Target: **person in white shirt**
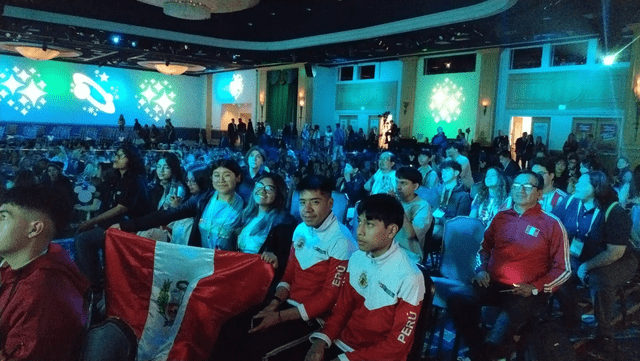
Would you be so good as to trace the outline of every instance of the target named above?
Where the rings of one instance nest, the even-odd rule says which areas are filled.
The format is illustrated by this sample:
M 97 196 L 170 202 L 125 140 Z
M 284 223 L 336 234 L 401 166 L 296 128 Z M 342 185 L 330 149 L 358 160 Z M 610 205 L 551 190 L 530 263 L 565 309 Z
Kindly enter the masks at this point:
M 436 187 L 440 181 L 437 170 L 431 165 L 434 159 L 435 155 L 428 149 L 422 149 L 418 157 L 418 162 L 420 166 L 418 169 L 422 176 L 422 180 L 421 184 L 425 187 L 429 189 Z
M 450 142 L 447 146 L 446 150 L 447 160 L 451 160 L 456 162 L 461 165 L 462 170 L 459 176 L 463 184 L 468 191 L 474 183 L 474 182 L 470 165 L 468 158 L 460 154 L 461 146 L 454 142 Z
M 563 191 L 555 187 L 554 186 L 554 180 L 555 176 L 554 172 L 555 166 L 555 162 L 544 161 L 534 165 L 532 171 L 537 174 L 541 175 L 544 180 L 544 187 L 542 190 L 542 195 L 539 201 L 544 211 L 551 212 L 555 206 L 561 203 L 568 195 Z
M 364 185 L 365 190 L 369 191 L 371 195 L 381 193 L 393 193 L 396 188 L 396 181 L 395 172 L 393 168 L 395 165 L 395 157 L 393 153 L 389 152 L 385 152 L 380 155 L 378 162 L 378 170 Z
M 395 238 L 400 248 L 404 250 L 413 262 L 420 263 L 423 257 L 423 249 L 427 232 L 431 226 L 433 220 L 430 204 L 415 193 L 420 186 L 420 182 L 422 178 L 420 173 L 417 169 L 409 167 L 402 167 L 396 171 L 397 186 L 396 189 L 396 194 L 404 209 L 404 221 L 403 226 L 399 231 Z

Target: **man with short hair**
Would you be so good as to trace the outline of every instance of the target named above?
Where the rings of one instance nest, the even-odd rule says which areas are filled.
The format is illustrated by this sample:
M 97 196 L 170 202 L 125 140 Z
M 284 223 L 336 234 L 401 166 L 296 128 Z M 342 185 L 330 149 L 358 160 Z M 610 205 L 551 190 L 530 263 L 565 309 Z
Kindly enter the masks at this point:
M 441 239 L 444 225 L 448 220 L 458 216 L 469 216 L 471 209 L 471 199 L 469 194 L 459 180 L 459 175 L 461 171 L 461 167 L 459 163 L 450 160 L 442 163 L 440 166 L 443 183 L 436 188 L 440 198 L 439 208 L 432 212 L 435 224 L 433 233 L 436 239 Z
M 254 317 L 254 327 L 249 332 L 254 334 L 247 339 L 246 346 L 237 359 L 246 361 L 261 360 L 264 355 L 275 348 L 318 329 L 319 326 L 315 319 L 326 315 L 333 308 L 343 283 L 343 279 L 349 257 L 357 247 L 347 227 L 340 223 L 332 212 L 333 200 L 331 196 L 332 186 L 325 177 L 314 175 L 302 179 L 298 186 L 300 214 L 303 221 L 294 231 L 292 250 L 287 267 L 272 299 L 265 308 Z
M 89 290 L 89 283 L 81 274 L 66 252 L 59 245 L 51 243 L 56 233 L 64 228 L 72 209 L 70 202 L 60 193 L 53 193 L 40 186 L 25 188 L 13 188 L 6 192 L 0 201 L 0 277 L 0 360 L 25 360 L 52 361 L 77 359 L 88 318 L 87 305 L 83 300 Z
M 510 180 L 512 180 L 520 170 L 520 168 L 517 163 L 512 160 L 510 152 L 506 150 L 499 152 L 499 161 L 503 168 L 502 170 L 504 175 Z
M 422 177 L 420 173 L 417 169 L 409 167 L 402 167 L 396 171 L 397 186 L 396 189 L 396 194 L 404 210 L 404 224 L 395 237 L 396 241 L 401 249 L 405 251 L 411 260 L 417 263 L 421 263 L 423 255 L 423 249 L 425 241 L 425 236 L 431 225 L 433 220 L 430 204 L 415 193 L 419 187 Z
M 420 166 L 418 169 L 422 176 L 422 180 L 421 184 L 429 189 L 436 187 L 438 185 L 439 181 L 437 170 L 432 168 L 431 163 L 435 157 L 429 149 L 424 149 L 420 151 L 418 158 L 418 162 Z
M 474 182 L 470 165 L 468 158 L 460 154 L 462 147 L 457 142 L 451 142 L 447 145 L 446 150 L 447 160 L 451 160 L 459 163 L 461 167 L 461 171 L 459 176 L 464 186 L 468 190 L 473 186 Z
M 385 193 L 391 193 L 395 191 L 396 187 L 396 183 L 395 170 L 393 170 L 395 163 L 395 157 L 393 153 L 387 151 L 381 154 L 378 160 L 378 171 L 365 183 L 364 188 L 372 194 Z
M 331 315 L 322 330 L 311 335 L 312 346 L 307 354 L 306 361 L 320 361 L 325 359 L 325 348 L 329 360 L 405 360 L 414 342 L 415 326 L 418 319 L 425 292 L 423 275 L 414 263 L 400 249 L 394 238 L 403 226 L 403 207 L 394 197 L 386 194 L 377 194 L 365 198 L 357 208 L 359 223 L 357 234 L 359 250 L 350 258 L 345 278 L 345 284 Z
M 515 178 L 511 191 L 514 208 L 499 212 L 485 232 L 479 253 L 480 263 L 476 270 L 477 274 L 471 281 L 474 285 L 472 294 L 457 294 L 448 299 L 448 307 L 457 330 L 469 347 L 472 361 L 504 357 L 495 353 L 499 345 L 506 340 L 547 306 L 549 295 L 568 279 L 571 273 L 567 235 L 562 223 L 554 216 L 544 212 L 538 202 L 543 186 L 543 177 L 528 170 L 523 170 Z M 500 313 L 494 326 L 483 341 L 479 327 L 481 305 L 499 306 Z
M 569 196 L 563 191 L 554 187 L 553 181 L 555 176 L 554 170 L 556 164 L 552 161 L 546 160 L 534 165 L 532 169 L 533 172 L 542 176 L 544 183 L 544 187 L 542 190 L 542 195 L 539 201 L 543 210 L 547 212 L 551 212 L 555 206 L 561 203 L 563 199 Z

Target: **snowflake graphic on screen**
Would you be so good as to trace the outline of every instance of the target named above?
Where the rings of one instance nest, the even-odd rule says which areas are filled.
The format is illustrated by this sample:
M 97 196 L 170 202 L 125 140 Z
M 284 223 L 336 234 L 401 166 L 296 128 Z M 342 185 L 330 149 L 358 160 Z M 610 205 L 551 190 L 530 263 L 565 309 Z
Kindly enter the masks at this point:
M 155 79 L 148 79 L 139 85 L 139 91 L 136 96 L 138 108 L 142 110 L 152 119 L 156 122 L 158 122 L 162 119 L 171 118 L 175 110 L 174 108 L 176 95 L 172 88 L 172 84 L 167 81 L 159 81 Z
M 4 103 L 17 112 L 25 116 L 32 110 L 40 110 L 46 104 L 45 95 L 48 94 L 44 90 L 47 85 L 42 79 L 42 75 L 33 68 L 22 68 L 15 66 L 11 68 L 0 69 L 0 103 Z
M 458 86 L 446 77 L 444 82 L 436 85 L 432 90 L 429 107 L 435 122 L 437 123 L 441 121 L 450 122 L 458 119 L 461 113 L 461 106 L 465 101 L 466 99 L 463 94 L 463 88 Z
M 119 99 L 119 87 L 114 85 L 109 86 L 109 76 L 104 71 L 96 70 L 94 72 L 93 79 L 81 73 L 75 73 L 73 76 L 73 83 L 71 83 L 70 90 L 78 99 L 91 103 L 83 106 L 82 110 L 96 117 L 101 112 L 109 114 L 115 113 L 115 106 L 114 101 Z

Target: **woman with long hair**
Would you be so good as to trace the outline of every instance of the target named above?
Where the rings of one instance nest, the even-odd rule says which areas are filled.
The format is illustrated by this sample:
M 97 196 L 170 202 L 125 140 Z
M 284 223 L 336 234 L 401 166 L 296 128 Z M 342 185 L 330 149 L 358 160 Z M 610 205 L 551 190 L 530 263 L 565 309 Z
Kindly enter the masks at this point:
M 187 197 L 186 186 L 183 180 L 181 164 L 175 153 L 164 152 L 156 164 L 155 183 L 151 191 L 151 195 L 152 205 L 157 205 L 157 209 L 165 209 L 174 208 L 181 204 L 183 200 Z
M 191 165 L 186 169 L 186 183 L 191 197 L 196 196 L 211 189 L 211 170 L 203 163 L 198 162 Z M 192 216 L 184 219 L 172 222 L 171 233 L 171 243 L 187 245 L 192 230 L 194 219 Z
M 480 219 L 487 228 L 495 216 L 499 211 L 507 209 L 511 207 L 511 199 L 509 195 L 508 183 L 506 178 L 499 169 L 495 167 L 491 167 L 487 171 L 484 179 L 477 194 L 474 199 L 471 206 L 471 211 L 469 217 Z
M 570 241 L 571 267 L 574 271 L 571 278 L 556 292 L 563 311 L 563 320 L 567 327 L 576 329 L 581 323 L 575 302 L 580 298 L 576 296 L 577 285 L 581 282 L 594 292 L 594 312 L 597 322 L 595 348 L 607 359 L 612 359 L 615 348 L 613 336 L 613 307 L 617 289 L 631 279 L 637 270 L 638 262 L 632 252 L 632 248 L 629 241 L 632 223 L 629 216 L 619 204 L 617 195 L 604 173 L 597 171 L 584 174 L 579 178 L 574 195 L 568 198 L 554 209 L 554 213 L 563 223 Z
M 295 227 L 295 220 L 286 209 L 287 189 L 285 181 L 280 175 L 273 173 L 265 173 L 256 180 L 252 195 L 240 217 L 238 227 L 236 227 L 237 239 L 237 250 L 244 253 L 261 254 L 261 258 L 272 265 L 276 269 L 280 268 L 283 270 L 289 255 L 292 234 Z M 289 237 L 268 237 L 276 225 L 287 224 L 291 233 Z
M 91 283 L 96 293 L 101 294 L 102 284 L 102 268 L 99 256 L 99 250 L 104 249 L 105 229 L 126 219 L 141 217 L 147 214 L 150 210 L 148 198 L 147 183 L 144 177 L 145 171 L 143 159 L 137 147 L 131 143 L 125 142 L 120 145 L 116 152 L 112 166 L 115 174 L 113 178 L 105 188 L 106 193 L 102 199 L 100 214 L 78 225 L 75 241 L 76 257 L 75 261 L 81 271 Z

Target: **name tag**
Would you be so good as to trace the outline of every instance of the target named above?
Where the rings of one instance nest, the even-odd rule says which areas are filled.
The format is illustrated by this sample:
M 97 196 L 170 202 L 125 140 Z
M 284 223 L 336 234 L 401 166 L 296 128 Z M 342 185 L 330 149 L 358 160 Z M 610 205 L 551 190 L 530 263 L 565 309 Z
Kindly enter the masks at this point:
M 444 212 L 442 209 L 439 208 L 432 212 L 433 217 L 437 218 L 441 218 L 444 217 L 445 213 Z
M 578 258 L 580 257 L 584 246 L 584 243 L 580 240 L 578 238 L 574 238 L 571 243 L 570 250 L 570 254 L 575 257 Z
M 540 230 L 530 225 L 526 227 L 525 233 L 531 236 L 536 237 L 539 235 L 540 231 Z

